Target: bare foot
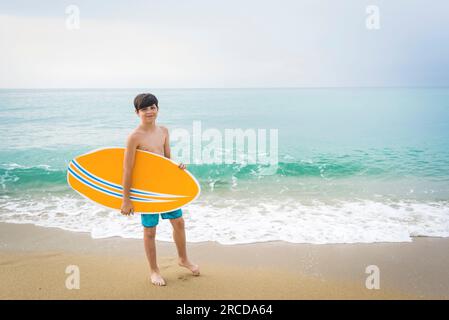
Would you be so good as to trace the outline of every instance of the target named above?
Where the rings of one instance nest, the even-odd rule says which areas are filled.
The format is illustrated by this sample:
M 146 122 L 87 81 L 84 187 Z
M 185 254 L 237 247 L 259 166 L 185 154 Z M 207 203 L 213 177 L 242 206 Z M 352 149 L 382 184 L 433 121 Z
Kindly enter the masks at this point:
M 186 268 L 190 270 L 194 276 L 199 276 L 200 274 L 200 270 L 198 265 L 192 263 L 188 260 L 182 261 L 183 260 L 179 260 L 178 265 Z
M 159 271 L 152 271 L 150 276 L 151 280 L 152 283 L 157 286 L 164 286 L 166 285 L 164 280 L 160 274 Z

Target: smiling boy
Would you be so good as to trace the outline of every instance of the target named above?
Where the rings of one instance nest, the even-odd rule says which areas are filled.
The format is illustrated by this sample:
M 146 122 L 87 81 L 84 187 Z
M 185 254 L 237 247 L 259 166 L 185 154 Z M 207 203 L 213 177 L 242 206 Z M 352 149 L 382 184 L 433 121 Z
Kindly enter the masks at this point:
M 129 215 L 134 213 L 134 209 L 130 197 L 131 180 L 135 157 L 135 153 L 137 149 L 147 151 L 158 154 L 170 159 L 169 133 L 167 128 L 156 124 L 156 119 L 159 111 L 158 100 L 153 94 L 147 93 L 143 93 L 136 96 L 134 100 L 135 111 L 141 122 L 139 126 L 128 136 L 125 153 L 124 162 L 123 187 L 123 200 L 120 212 L 124 215 Z M 144 228 L 144 246 L 150 268 L 150 273 L 151 282 L 156 285 L 161 286 L 166 285 L 165 281 L 161 275 L 157 264 L 156 253 L 156 245 L 155 241 L 156 229 L 159 219 L 159 214 L 141 214 L 141 221 Z M 174 211 L 160 214 L 163 219 L 169 219 L 173 227 L 173 238 L 176 244 L 179 259 L 178 264 L 188 269 L 196 276 L 200 274 L 198 266 L 190 261 L 187 256 L 186 246 L 185 225 L 182 215 L 182 210 L 179 209 Z M 187 167 L 183 164 L 179 164 L 179 168 L 183 170 Z

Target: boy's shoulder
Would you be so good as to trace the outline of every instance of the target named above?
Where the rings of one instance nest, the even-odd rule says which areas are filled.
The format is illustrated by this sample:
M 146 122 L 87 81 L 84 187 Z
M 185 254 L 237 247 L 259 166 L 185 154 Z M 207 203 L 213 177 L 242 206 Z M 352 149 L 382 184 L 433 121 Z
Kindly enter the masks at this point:
M 158 127 L 162 129 L 161 130 L 165 133 L 168 133 L 168 128 L 167 127 L 163 125 L 159 125 Z
M 140 130 L 137 128 L 135 129 L 128 134 L 128 139 L 136 139 L 142 134 Z

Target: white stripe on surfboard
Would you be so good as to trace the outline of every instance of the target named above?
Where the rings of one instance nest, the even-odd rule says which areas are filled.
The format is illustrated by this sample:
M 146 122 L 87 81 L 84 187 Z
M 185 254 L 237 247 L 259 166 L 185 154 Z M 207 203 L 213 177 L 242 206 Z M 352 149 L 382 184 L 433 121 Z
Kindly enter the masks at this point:
M 94 180 L 97 182 L 110 187 L 117 190 L 118 191 L 123 191 L 123 187 L 120 185 L 101 178 L 93 174 L 84 168 L 74 159 L 71 162 L 75 167 L 85 175 Z M 184 198 L 189 196 L 179 195 L 167 194 L 154 192 L 150 192 L 139 189 L 132 188 L 129 192 L 139 195 L 156 197 L 175 198 Z
M 77 180 L 87 186 L 97 190 L 98 191 L 104 194 L 107 194 L 114 197 L 121 199 L 123 198 L 123 195 L 119 193 L 103 188 L 87 180 L 74 171 L 73 169 L 69 167 L 68 170 L 70 175 Z M 172 202 L 176 200 L 153 199 L 147 198 L 141 198 L 133 196 L 130 196 L 130 199 L 139 202 L 150 202 L 157 203 Z

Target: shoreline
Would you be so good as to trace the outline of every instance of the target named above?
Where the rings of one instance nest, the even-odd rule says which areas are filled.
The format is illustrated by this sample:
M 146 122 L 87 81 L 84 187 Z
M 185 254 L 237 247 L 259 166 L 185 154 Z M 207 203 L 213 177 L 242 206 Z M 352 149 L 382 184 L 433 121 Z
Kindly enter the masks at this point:
M 449 238 L 413 238 L 413 242 L 399 243 L 339 244 L 296 244 L 278 241 L 249 244 L 223 245 L 213 242 L 187 243 L 190 258 L 201 266 L 201 277 L 194 277 L 186 270 L 177 266 L 175 244 L 170 242 L 157 241 L 158 260 L 162 274 L 167 282 L 167 287 L 159 288 L 151 285 L 142 240 L 118 238 L 92 239 L 89 234 L 23 224 L 0 223 L 0 278 L 2 285 L 0 299 L 431 299 L 449 299 Z M 79 265 L 81 276 L 81 290 L 69 290 L 65 288 L 65 265 Z M 368 265 L 378 265 L 380 272 L 380 290 L 369 290 L 364 286 L 368 275 L 365 271 Z

